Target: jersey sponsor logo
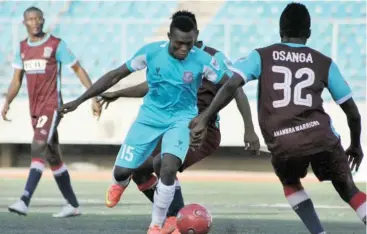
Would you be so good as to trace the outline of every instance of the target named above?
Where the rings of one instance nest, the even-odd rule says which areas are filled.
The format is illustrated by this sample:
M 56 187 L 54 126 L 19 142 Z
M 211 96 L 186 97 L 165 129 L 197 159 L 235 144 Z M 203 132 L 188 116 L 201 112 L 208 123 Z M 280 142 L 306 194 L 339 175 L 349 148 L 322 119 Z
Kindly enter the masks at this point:
M 212 58 L 211 63 L 210 61 L 211 66 L 217 70 L 219 70 L 219 65 L 216 59 L 214 58 Z
M 48 60 L 40 59 L 34 59 L 32 60 L 28 60 L 24 61 L 24 70 L 29 74 L 44 74 L 46 69 L 47 61 Z
M 193 73 L 191 72 L 184 72 L 183 76 L 182 80 L 183 79 L 185 83 L 191 83 L 193 79 Z
M 278 61 L 278 60 L 283 61 L 295 63 L 313 63 L 313 59 L 311 53 L 304 53 L 285 51 L 273 51 L 272 55 L 273 59 L 273 60 Z
M 52 53 L 53 49 L 52 47 L 46 47 L 44 48 L 43 57 L 47 58 L 50 58 Z

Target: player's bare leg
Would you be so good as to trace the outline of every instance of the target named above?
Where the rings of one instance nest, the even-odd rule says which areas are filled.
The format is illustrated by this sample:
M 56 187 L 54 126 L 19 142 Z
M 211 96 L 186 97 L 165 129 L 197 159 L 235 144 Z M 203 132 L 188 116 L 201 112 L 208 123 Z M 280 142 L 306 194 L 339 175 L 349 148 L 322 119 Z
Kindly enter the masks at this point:
M 10 212 L 16 213 L 20 215 L 27 215 L 30 202 L 33 194 L 40 180 L 45 167 L 44 152 L 46 147 L 46 143 L 42 141 L 33 140 L 31 147 L 31 162 L 29 174 L 26 183 L 23 193 L 19 201 L 15 203 L 8 208 Z
M 58 137 L 56 132 L 52 146 L 48 146 L 46 150 L 46 158 L 50 166 L 56 182 L 63 196 L 68 203 L 63 207 L 59 213 L 53 215 L 53 217 L 59 218 L 62 217 L 70 217 L 82 215 L 81 214 L 78 208 L 79 208 L 79 204 L 75 194 L 72 187 L 69 173 L 66 166 L 62 160 L 62 156 L 60 146 L 58 143 Z
M 162 161 L 161 166 L 158 173 L 160 177 L 157 187 L 155 191 L 152 215 L 152 221 L 149 229 L 147 234 L 164 233 L 171 233 L 176 229 L 172 228 L 168 230 L 162 228 L 165 221 L 169 206 L 170 206 L 174 196 L 176 186 L 175 184 L 177 171 L 181 165 L 181 159 L 171 154 L 164 153 L 162 157 Z
M 322 226 L 318 216 L 316 212 L 312 201 L 307 194 L 304 189 L 299 179 L 294 181 L 282 181 L 285 196 L 292 208 L 297 214 L 303 222 L 309 231 L 313 234 L 324 234 L 325 232 Z
M 105 202 L 107 207 L 111 208 L 117 205 L 123 193 L 129 184 L 132 176 L 133 170 L 128 168 L 125 168 L 115 165 L 113 171 L 113 183 L 109 188 L 107 192 Z
M 153 175 L 154 171 L 153 166 L 153 157 L 149 157 L 144 163 L 144 164 L 137 169 L 133 174 L 132 179 L 138 187 L 139 190 L 152 202 L 153 202 L 154 194 L 155 189 L 158 182 L 157 176 Z
M 341 179 L 336 179 L 332 180 L 332 183 L 334 187 L 339 194 L 341 198 L 353 208 L 357 214 L 360 220 L 365 224 L 366 224 L 366 194 L 358 189 L 354 182 L 351 174 L 340 180 Z

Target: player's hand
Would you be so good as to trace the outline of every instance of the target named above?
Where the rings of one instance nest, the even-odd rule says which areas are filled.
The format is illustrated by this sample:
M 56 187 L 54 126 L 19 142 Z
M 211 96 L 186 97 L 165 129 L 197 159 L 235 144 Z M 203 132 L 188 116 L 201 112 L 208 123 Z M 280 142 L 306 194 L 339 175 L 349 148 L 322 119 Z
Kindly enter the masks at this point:
M 6 101 L 4 104 L 3 109 L 2 107 L 2 112 L 1 112 L 3 120 L 5 121 L 9 121 L 10 122 L 11 120 L 7 118 L 7 114 L 10 108 L 10 106 L 8 102 Z
M 94 98 L 92 102 L 92 111 L 94 116 L 97 116 L 97 119 L 98 121 L 101 115 L 102 109 L 102 105 L 101 107 L 100 103 L 98 103 L 97 99 Z
M 363 154 L 362 148 L 359 144 L 359 146 L 353 146 L 351 145 L 345 152 L 348 158 L 348 161 L 352 172 L 355 168 L 356 173 L 358 171 L 364 155 Z
M 259 139 L 257 135 L 254 130 L 245 130 L 244 139 L 245 146 L 245 150 L 248 150 L 252 152 L 252 154 L 258 156 L 260 153 L 260 144 Z
M 77 100 L 79 99 L 72 101 L 62 105 L 59 109 L 58 107 L 58 111 L 63 117 L 63 113 L 64 114 L 74 111 L 81 103 Z
M 105 109 L 107 109 L 110 103 L 116 101 L 119 97 L 113 92 L 106 92 L 100 95 L 101 98 L 98 101 L 101 107 L 102 108 L 105 104 Z
M 189 125 L 190 131 L 190 145 L 193 150 L 200 147 L 204 138 L 206 134 L 207 127 L 207 123 L 201 114 L 193 119 L 191 121 Z

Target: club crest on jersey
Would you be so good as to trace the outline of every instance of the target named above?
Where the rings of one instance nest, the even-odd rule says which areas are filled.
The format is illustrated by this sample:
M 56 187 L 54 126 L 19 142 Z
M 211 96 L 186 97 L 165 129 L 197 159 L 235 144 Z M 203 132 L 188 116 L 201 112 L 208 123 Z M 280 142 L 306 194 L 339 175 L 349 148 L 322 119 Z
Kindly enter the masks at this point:
M 184 72 L 183 77 L 184 82 L 187 83 L 191 83 L 193 79 L 193 73 L 191 72 Z
M 45 47 L 44 50 L 43 57 L 48 58 L 50 58 L 53 50 L 52 47 Z
M 210 64 L 217 70 L 219 70 L 219 65 L 216 59 L 214 58 L 213 57 Z

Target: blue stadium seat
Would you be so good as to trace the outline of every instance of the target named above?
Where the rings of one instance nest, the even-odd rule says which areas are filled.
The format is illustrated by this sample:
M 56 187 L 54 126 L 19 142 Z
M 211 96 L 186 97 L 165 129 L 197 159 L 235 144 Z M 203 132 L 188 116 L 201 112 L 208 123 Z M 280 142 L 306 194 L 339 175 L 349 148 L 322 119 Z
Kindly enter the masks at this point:
M 8 20 L 0 28 L 1 37 L 0 42 L 0 92 L 6 91 L 12 71 L 10 67 L 13 50 L 17 42 L 27 35 L 21 22 L 23 10 L 32 5 L 39 7 L 45 12 L 46 20 L 45 29 L 53 26 L 52 31 L 54 35 L 62 37 L 89 73 L 92 79 L 98 78 L 105 72 L 118 66 L 129 57 L 146 42 L 146 39 L 154 35 L 158 28 L 165 27 L 160 20 L 169 18 L 172 12 L 178 5 L 178 1 L 132 1 L 128 2 L 122 1 L 111 2 L 91 1 L 87 2 L 77 1 L 68 2 L 64 1 L 0 1 L 0 20 Z M 357 100 L 364 100 L 366 91 L 365 83 L 366 53 L 366 24 L 364 20 L 366 16 L 366 1 L 313 1 L 304 3 L 308 7 L 313 18 L 312 25 L 312 35 L 308 45 L 328 55 L 334 57 L 342 72 L 351 86 Z M 201 30 L 200 36 L 207 44 L 223 51 L 233 60 L 247 55 L 253 48 L 260 47 L 279 41 L 278 22 L 281 12 L 287 3 L 282 1 L 277 2 L 263 1 L 226 1 L 213 20 Z M 84 90 L 80 83 L 69 68 L 63 68 L 63 92 L 66 99 L 76 97 Z M 251 98 L 256 98 L 256 81 L 246 86 L 246 90 Z M 53 21 L 62 10 L 66 10 L 57 21 Z M 24 97 L 27 91 L 22 89 Z

